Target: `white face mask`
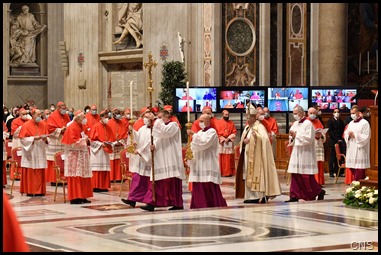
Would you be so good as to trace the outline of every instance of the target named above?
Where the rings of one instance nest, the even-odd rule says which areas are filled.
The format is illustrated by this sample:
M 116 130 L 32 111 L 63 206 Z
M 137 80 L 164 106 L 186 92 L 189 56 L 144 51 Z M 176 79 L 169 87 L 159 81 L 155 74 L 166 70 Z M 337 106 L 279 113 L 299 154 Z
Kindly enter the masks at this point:
M 82 121 L 82 124 L 85 125 L 87 124 L 87 119 L 85 117 Z
M 49 117 L 49 115 L 45 115 L 45 119 L 48 119 Z
M 263 115 L 259 115 L 258 118 L 258 120 L 263 120 L 265 116 Z
M 104 124 L 107 124 L 109 120 L 108 118 L 103 118 L 102 121 Z
M 357 119 L 357 115 L 355 114 L 351 114 L 351 117 L 353 120 Z
M 270 117 L 270 114 L 269 113 L 265 113 L 264 117 L 266 118 L 266 119 Z
M 21 115 L 21 119 L 24 120 L 26 120 L 27 119 L 27 115 Z
M 317 115 L 321 115 L 323 113 L 319 110 L 317 113 Z
M 204 122 L 200 122 L 199 125 L 202 130 L 206 127 L 205 126 Z
M 39 116 L 37 117 L 36 117 L 35 121 L 38 123 L 43 119 Z
M 297 114 L 293 115 L 294 119 L 297 121 L 301 120 L 300 119 L 299 115 L 295 115 Z
M 339 118 L 340 114 L 338 113 L 334 113 L 334 115 L 333 113 L 334 117 Z
M 143 118 L 143 121 L 145 125 L 148 125 L 150 122 L 148 118 Z
M 54 111 L 56 109 L 52 107 L 52 108 L 49 109 L 52 111 Z
M 309 117 L 312 121 L 313 120 L 316 118 L 316 115 L 312 114 L 310 114 Z
M 131 115 L 130 114 L 126 114 L 126 118 L 129 119 L 131 118 Z

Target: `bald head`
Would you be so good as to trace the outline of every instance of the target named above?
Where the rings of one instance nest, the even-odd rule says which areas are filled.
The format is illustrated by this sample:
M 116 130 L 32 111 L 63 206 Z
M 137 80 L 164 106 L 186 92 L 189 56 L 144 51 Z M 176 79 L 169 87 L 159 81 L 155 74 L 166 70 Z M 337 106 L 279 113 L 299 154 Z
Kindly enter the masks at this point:
M 205 124 L 205 128 L 206 127 L 210 126 L 210 120 L 211 116 L 210 118 L 209 114 L 207 114 L 203 113 L 200 117 L 199 119 L 200 123 L 204 123 Z

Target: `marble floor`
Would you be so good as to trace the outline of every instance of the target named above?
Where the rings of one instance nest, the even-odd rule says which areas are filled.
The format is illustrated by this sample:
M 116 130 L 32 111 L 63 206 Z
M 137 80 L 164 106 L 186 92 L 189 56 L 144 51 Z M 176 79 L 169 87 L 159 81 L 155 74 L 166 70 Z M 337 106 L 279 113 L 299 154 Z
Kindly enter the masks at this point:
M 90 204 L 72 204 L 63 202 L 62 187 L 59 187 L 56 201 L 54 202 L 54 188 L 47 182 L 47 194 L 43 197 L 28 197 L 19 193 L 19 182 L 16 181 L 12 196 L 10 192 L 10 179 L 4 191 L 8 194 L 19 220 L 28 244 L 32 252 L 195 252 L 262 252 L 266 251 L 277 252 L 309 252 L 322 251 L 345 252 L 378 252 L 378 211 L 348 208 L 342 204 L 344 190 L 348 187 L 344 183 L 344 178 L 340 178 L 337 184 L 327 174 L 325 187 L 326 193 L 324 200 L 308 201 L 301 201 L 294 203 L 283 203 L 289 199 L 288 193 L 289 188 L 284 177 L 284 170 L 278 170 L 283 194 L 265 204 L 244 204 L 242 199 L 234 199 L 234 177 L 223 177 L 222 191 L 229 207 L 223 208 L 189 209 L 191 195 L 186 182 L 183 183 L 184 210 L 170 211 L 166 208 L 155 208 L 154 212 L 143 211 L 139 207 L 145 204 L 137 203 L 135 209 L 121 202 L 119 195 L 120 183 L 112 183 L 110 192 L 94 193 Z M 124 183 L 122 193 L 124 199 L 128 194 L 128 185 Z

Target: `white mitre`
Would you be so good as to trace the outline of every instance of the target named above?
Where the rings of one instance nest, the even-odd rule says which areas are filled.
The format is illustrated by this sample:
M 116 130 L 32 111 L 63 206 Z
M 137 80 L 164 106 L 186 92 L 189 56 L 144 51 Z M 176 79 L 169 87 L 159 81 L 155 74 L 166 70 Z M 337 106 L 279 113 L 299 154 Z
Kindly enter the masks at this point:
M 246 114 L 252 115 L 256 115 L 257 114 L 257 110 L 251 103 L 249 108 L 249 105 L 247 105 L 246 110 Z

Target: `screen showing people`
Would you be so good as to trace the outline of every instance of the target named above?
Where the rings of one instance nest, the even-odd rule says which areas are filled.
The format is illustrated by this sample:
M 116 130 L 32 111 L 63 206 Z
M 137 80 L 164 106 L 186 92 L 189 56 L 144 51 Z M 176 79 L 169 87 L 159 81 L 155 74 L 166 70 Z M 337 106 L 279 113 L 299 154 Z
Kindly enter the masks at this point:
M 308 88 L 304 87 L 287 87 L 289 88 L 282 87 L 277 88 L 268 88 L 268 107 L 270 111 L 275 112 L 280 112 L 291 111 L 294 107 L 299 105 L 303 107 L 304 109 L 308 109 Z
M 255 105 L 262 105 L 263 107 L 265 100 L 265 91 L 263 90 L 221 90 L 219 93 L 219 100 L 220 108 L 223 109 L 238 109 L 245 108 L 245 102 L 250 99 L 251 103 Z
M 201 112 L 205 106 L 210 106 L 213 112 L 217 112 L 217 95 L 216 88 L 189 88 L 189 101 L 187 96 L 187 88 L 176 88 L 177 107 L 176 108 L 178 112 L 187 112 L 188 108 L 190 112 Z
M 349 110 L 352 105 L 356 103 L 355 97 L 357 93 L 357 89 L 340 89 L 331 88 L 327 89 L 311 89 L 311 98 L 312 104 L 318 104 L 321 110 L 332 110 L 336 108 L 343 110 Z

